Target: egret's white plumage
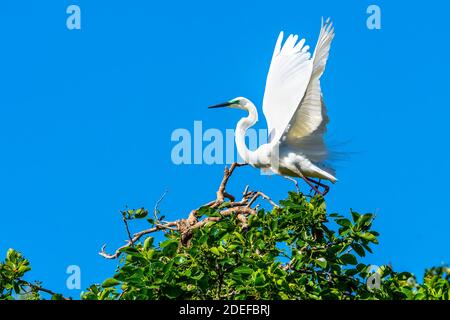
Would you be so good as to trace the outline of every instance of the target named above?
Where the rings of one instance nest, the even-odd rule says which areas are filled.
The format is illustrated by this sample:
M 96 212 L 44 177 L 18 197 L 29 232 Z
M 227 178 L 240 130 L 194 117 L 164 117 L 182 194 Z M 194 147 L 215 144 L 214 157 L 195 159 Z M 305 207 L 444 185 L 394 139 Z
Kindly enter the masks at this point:
M 328 119 L 320 85 L 320 80 L 325 68 L 334 34 L 332 24 L 328 19 L 324 24 L 323 19 L 318 41 L 312 58 L 304 39 L 298 40 L 298 35 L 289 35 L 283 45 L 284 35 L 282 31 L 276 42 L 267 78 L 263 102 L 263 111 L 267 121 L 269 136 L 269 142 L 252 151 L 248 149 L 245 143 L 245 131 L 257 122 L 258 114 L 255 105 L 248 99 L 240 97 L 214 107 L 227 107 L 242 109 L 248 111 L 249 115 L 238 122 L 236 129 L 236 143 L 239 154 L 244 161 L 255 167 L 271 171 L 282 176 L 301 177 L 307 182 L 312 182 L 307 177 L 326 179 L 333 183 L 337 181 L 333 170 L 323 165 L 329 154 L 324 141 L 324 136 Z

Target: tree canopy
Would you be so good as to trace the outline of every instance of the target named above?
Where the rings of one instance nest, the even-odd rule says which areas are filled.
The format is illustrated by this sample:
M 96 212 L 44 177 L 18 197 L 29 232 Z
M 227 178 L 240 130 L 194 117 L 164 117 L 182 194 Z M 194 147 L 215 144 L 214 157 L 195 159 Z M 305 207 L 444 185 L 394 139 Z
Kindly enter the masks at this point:
M 236 166 L 225 170 L 225 175 L 217 193 L 217 199 L 192 211 L 186 219 L 168 222 L 159 214 L 158 203 L 151 216 L 145 208 L 122 211 L 122 217 L 129 235 L 128 243 L 110 255 L 103 248 L 101 254 L 104 258 L 117 259 L 118 267 L 115 273 L 99 284 L 93 284 L 82 293 L 81 298 L 86 300 L 201 299 L 373 299 L 417 300 L 450 298 L 450 267 L 441 266 L 428 269 L 420 282 L 412 273 L 394 271 L 388 264 L 377 268 L 361 262 L 378 243 L 378 233 L 372 229 L 374 215 L 370 213 L 362 214 L 351 210 L 347 215 L 327 212 L 324 198 L 319 195 L 311 196 L 289 191 L 287 198 L 276 204 L 265 194 L 245 189 L 242 199 L 238 201 L 225 191 L 228 180 Z M 68 299 L 44 287 L 39 283 L 31 283 L 22 279 L 31 268 L 29 261 L 17 251 L 9 249 L 4 261 L 0 263 L 0 299 L 42 299 L 49 295 L 54 299 Z M 131 236 L 127 225 L 136 219 L 147 219 L 149 228 Z M 155 241 L 157 234 L 163 234 L 163 241 Z

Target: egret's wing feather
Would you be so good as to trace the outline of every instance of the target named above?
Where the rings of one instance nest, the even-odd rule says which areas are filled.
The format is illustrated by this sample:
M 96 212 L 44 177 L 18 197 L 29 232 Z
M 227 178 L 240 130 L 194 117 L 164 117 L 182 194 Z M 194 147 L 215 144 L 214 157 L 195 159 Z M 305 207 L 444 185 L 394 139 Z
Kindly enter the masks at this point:
M 274 51 L 266 82 L 263 104 L 263 110 L 268 126 L 270 141 L 280 139 L 284 131 L 288 125 L 301 101 L 306 90 L 312 73 L 313 65 L 310 55 L 308 46 L 304 46 L 305 39 L 298 41 L 298 35 L 290 35 L 282 46 L 283 32 L 281 32 L 277 40 Z
M 296 148 L 304 154 L 310 160 L 316 162 L 322 162 L 328 158 L 328 152 L 323 137 L 329 120 L 323 100 L 320 84 L 320 78 L 324 71 L 329 54 L 330 46 L 334 36 L 334 30 L 329 20 L 325 21 L 325 25 L 322 21 L 322 26 L 318 42 L 312 59 L 313 63 L 312 75 L 300 105 L 291 119 L 288 126 L 282 136 L 281 142 Z

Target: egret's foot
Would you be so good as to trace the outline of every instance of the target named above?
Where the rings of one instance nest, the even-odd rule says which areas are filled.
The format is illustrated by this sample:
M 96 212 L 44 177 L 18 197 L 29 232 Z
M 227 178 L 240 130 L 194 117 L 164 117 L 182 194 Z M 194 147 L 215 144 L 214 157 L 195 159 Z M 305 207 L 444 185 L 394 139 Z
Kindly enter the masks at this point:
M 313 191 L 314 189 L 315 194 L 313 195 L 319 194 L 324 195 L 320 191 L 317 186 L 312 183 L 315 182 L 313 183 L 317 182 L 313 180 L 306 177 L 302 177 L 304 176 L 300 177 L 310 186 Z
M 329 191 L 330 187 L 325 184 L 322 183 L 320 178 L 319 181 L 317 181 L 307 177 L 304 178 L 304 179 L 311 187 L 316 192 L 315 195 L 318 194 L 325 196 Z M 321 192 L 318 187 L 320 187 L 319 186 L 323 188 L 323 191 Z M 315 184 L 315 186 L 312 185 Z

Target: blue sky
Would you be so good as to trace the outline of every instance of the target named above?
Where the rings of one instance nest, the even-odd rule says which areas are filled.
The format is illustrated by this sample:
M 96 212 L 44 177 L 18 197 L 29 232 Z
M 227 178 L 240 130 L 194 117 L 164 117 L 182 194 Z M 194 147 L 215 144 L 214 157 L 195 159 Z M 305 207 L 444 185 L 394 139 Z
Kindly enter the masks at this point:
M 66 289 L 66 266 L 79 265 L 82 273 L 81 288 L 111 276 L 118 262 L 104 260 L 97 253 L 104 242 L 112 249 L 122 244 L 126 236 L 118 211 L 126 206 L 151 208 L 164 191 L 170 190 L 160 209 L 171 219 L 185 217 L 190 210 L 213 198 L 224 165 L 174 165 L 171 160 L 171 133 L 178 128 L 193 129 L 194 120 L 203 120 L 203 128 L 231 129 L 243 114 L 237 111 L 209 111 L 206 106 L 238 96 L 246 96 L 261 106 L 266 74 L 278 32 L 298 33 L 314 46 L 319 32 L 321 16 L 332 16 L 336 27 L 336 36 L 322 85 L 330 116 L 329 139 L 335 141 L 347 141 L 345 148 L 356 153 L 337 167 L 338 182 L 327 196 L 328 210 L 347 214 L 350 208 L 360 212 L 378 212 L 374 228 L 381 233 L 380 244 L 366 262 L 379 265 L 389 263 L 397 270 L 408 270 L 421 275 L 424 268 L 450 261 L 450 251 L 448 247 L 450 216 L 449 204 L 450 152 L 446 146 L 449 112 L 447 17 L 450 5 L 443 1 L 430 1 L 426 7 L 406 1 L 279 1 L 175 2 L 75 0 L 54 2 L 30 1 L 3 1 L 0 5 L 0 235 L 0 254 L 12 246 L 31 260 L 33 268 L 29 280 L 42 280 L 45 286 L 73 297 L 79 297 L 79 291 Z M 279 177 L 262 176 L 255 170 L 246 167 L 233 178 L 231 188 L 237 194 L 247 183 L 279 200 L 293 185 Z M 373 3 L 381 7 L 382 30 L 368 30 L 366 8 Z M 66 9 L 71 3 L 81 7 L 81 30 L 67 30 Z M 255 128 L 265 128 L 263 116 Z M 133 232 L 144 226 L 136 225 Z

